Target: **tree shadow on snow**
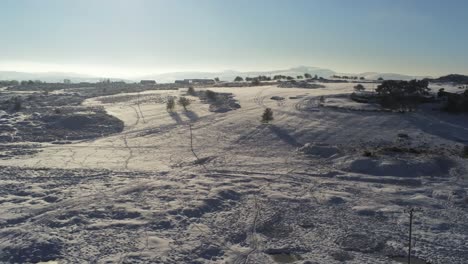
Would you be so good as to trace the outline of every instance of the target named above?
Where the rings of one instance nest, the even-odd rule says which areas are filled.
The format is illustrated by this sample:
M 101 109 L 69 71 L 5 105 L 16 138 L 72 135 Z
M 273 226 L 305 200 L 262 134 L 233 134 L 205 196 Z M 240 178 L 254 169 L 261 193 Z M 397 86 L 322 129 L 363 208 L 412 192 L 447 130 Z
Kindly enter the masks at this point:
M 280 139 L 284 142 L 294 147 L 299 147 L 303 145 L 298 142 L 297 142 L 295 138 L 288 133 L 288 131 L 275 125 L 268 125 L 269 129 Z
M 183 122 L 181 118 L 177 112 L 169 112 L 169 114 L 174 121 L 178 124 L 184 123 Z
M 197 121 L 199 118 L 199 116 L 194 112 L 190 110 L 188 110 L 184 112 L 187 117 L 189 118 L 191 122 Z
M 448 140 L 466 144 L 468 143 L 468 122 L 466 122 L 467 114 L 452 114 L 444 112 L 423 110 L 418 112 L 406 115 L 405 118 L 418 128 L 429 134 L 443 138 Z

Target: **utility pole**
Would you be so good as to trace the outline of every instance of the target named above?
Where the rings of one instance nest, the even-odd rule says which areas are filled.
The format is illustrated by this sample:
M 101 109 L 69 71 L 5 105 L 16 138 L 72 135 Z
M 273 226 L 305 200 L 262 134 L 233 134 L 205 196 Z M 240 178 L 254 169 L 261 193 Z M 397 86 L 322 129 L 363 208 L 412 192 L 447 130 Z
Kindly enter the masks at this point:
M 409 211 L 410 220 L 409 229 L 409 236 L 408 253 L 408 264 L 411 264 L 411 252 L 412 234 L 412 222 L 413 218 L 414 208 L 411 208 Z
M 413 219 L 414 213 L 419 211 L 422 209 L 418 208 L 411 208 L 407 210 L 404 211 L 408 213 L 409 213 L 409 227 L 408 246 L 408 264 L 411 264 L 411 260 L 412 234 L 412 229 Z

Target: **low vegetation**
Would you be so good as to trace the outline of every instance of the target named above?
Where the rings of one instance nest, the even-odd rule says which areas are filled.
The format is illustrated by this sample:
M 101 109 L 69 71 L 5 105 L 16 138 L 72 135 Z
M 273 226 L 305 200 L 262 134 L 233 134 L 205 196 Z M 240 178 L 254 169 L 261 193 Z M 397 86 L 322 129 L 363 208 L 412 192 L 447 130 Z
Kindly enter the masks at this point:
M 178 104 L 182 106 L 183 107 L 185 111 L 187 111 L 187 107 L 191 104 L 191 102 L 188 98 L 181 96 L 183 97 L 179 97 Z
M 218 94 L 215 92 L 211 90 L 206 90 L 205 94 L 208 100 L 212 101 L 216 101 L 217 100 Z
M 192 96 L 195 96 L 196 94 L 196 92 L 193 86 L 190 86 L 187 91 L 187 95 L 188 94 Z
M 22 107 L 22 103 L 21 98 L 17 97 L 15 97 L 13 101 L 13 106 L 12 110 L 15 112 L 21 111 Z
M 365 87 L 361 84 L 357 84 L 359 85 L 354 86 L 354 90 L 357 92 L 360 92 L 365 91 Z
M 262 122 L 264 123 L 268 123 L 274 120 L 273 116 L 273 112 L 271 108 L 266 108 L 264 111 L 263 115 L 262 113 Z
M 168 112 L 172 112 L 174 110 L 175 106 L 175 101 L 174 97 L 168 97 L 166 104 L 166 109 Z

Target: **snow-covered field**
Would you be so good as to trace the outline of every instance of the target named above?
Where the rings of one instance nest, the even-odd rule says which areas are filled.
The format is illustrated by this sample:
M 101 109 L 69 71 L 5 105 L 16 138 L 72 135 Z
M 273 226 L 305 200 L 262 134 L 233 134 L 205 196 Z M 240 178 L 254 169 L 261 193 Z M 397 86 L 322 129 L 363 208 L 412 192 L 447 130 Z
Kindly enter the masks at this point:
M 126 126 L 123 132 L 93 140 L 81 141 L 62 145 L 42 143 L 38 153 L 0 160 L 0 263 L 20 263 L 54 261 L 62 263 L 396 263 L 406 255 L 408 227 L 408 208 L 417 208 L 413 229 L 413 256 L 431 263 L 468 263 L 468 160 L 461 156 L 463 146 L 468 144 L 468 115 L 451 115 L 423 107 L 418 111 L 406 114 L 376 111 L 376 106 L 362 105 L 349 100 L 346 95 L 352 92 L 353 83 L 340 83 L 317 89 L 281 88 L 273 86 L 233 88 L 209 88 L 214 91 L 233 93 L 241 106 L 238 110 L 221 113 L 209 112 L 209 105 L 193 97 L 187 112 L 178 106 L 172 114 L 166 111 L 166 97 L 185 95 L 185 91 L 152 91 L 88 99 L 84 104 L 90 106 L 104 106 L 107 112 L 122 120 Z M 267 125 L 260 122 L 262 111 L 268 107 L 273 109 L 274 121 Z M 271 100 L 274 95 L 285 100 Z M 320 96 L 326 101 L 320 106 Z

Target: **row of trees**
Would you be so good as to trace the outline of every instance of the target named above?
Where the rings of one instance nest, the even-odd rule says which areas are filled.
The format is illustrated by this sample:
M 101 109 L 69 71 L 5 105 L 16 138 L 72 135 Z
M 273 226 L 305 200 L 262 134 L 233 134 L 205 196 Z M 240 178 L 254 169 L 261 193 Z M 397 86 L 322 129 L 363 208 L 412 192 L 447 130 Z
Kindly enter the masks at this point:
M 381 105 L 388 108 L 397 109 L 403 111 L 414 110 L 415 106 L 423 101 L 424 101 L 425 96 L 428 96 L 430 90 L 428 86 L 429 84 L 427 80 L 398 81 L 392 80 L 384 81 L 377 87 L 376 91 L 380 99 Z
M 305 75 L 297 75 L 295 78 L 291 76 L 281 75 L 274 75 L 273 78 L 266 76 L 262 75 L 255 77 L 247 77 L 246 76 L 245 81 L 262 81 L 281 80 L 285 80 L 304 79 L 319 79 L 319 78 L 316 74 L 313 78 L 312 75 L 308 73 L 303 74 Z M 235 77 L 234 82 L 240 82 L 244 81 L 244 78 L 240 76 L 236 76 L 238 77 Z
M 191 104 L 191 100 L 187 97 L 181 96 L 176 103 L 183 107 L 185 111 L 187 111 L 187 107 Z M 175 108 L 176 104 L 175 97 L 168 97 L 166 104 L 166 109 L 168 112 L 172 112 Z M 204 93 L 207 99 L 211 101 L 216 101 L 218 98 L 218 93 L 215 92 L 210 90 L 206 90 Z M 192 96 L 196 96 L 203 92 L 196 92 L 194 88 L 193 87 L 189 87 L 186 93 Z
M 356 80 L 360 79 L 361 80 L 365 80 L 365 77 L 349 76 L 342 76 L 335 75 L 331 76 L 332 78 L 339 79 L 345 79 Z
M 0 82 L 0 86 L 11 86 L 22 85 L 24 86 L 27 85 L 41 84 L 45 83 L 39 80 L 24 80 L 20 82 L 16 80 L 3 80 L 1 81 Z

